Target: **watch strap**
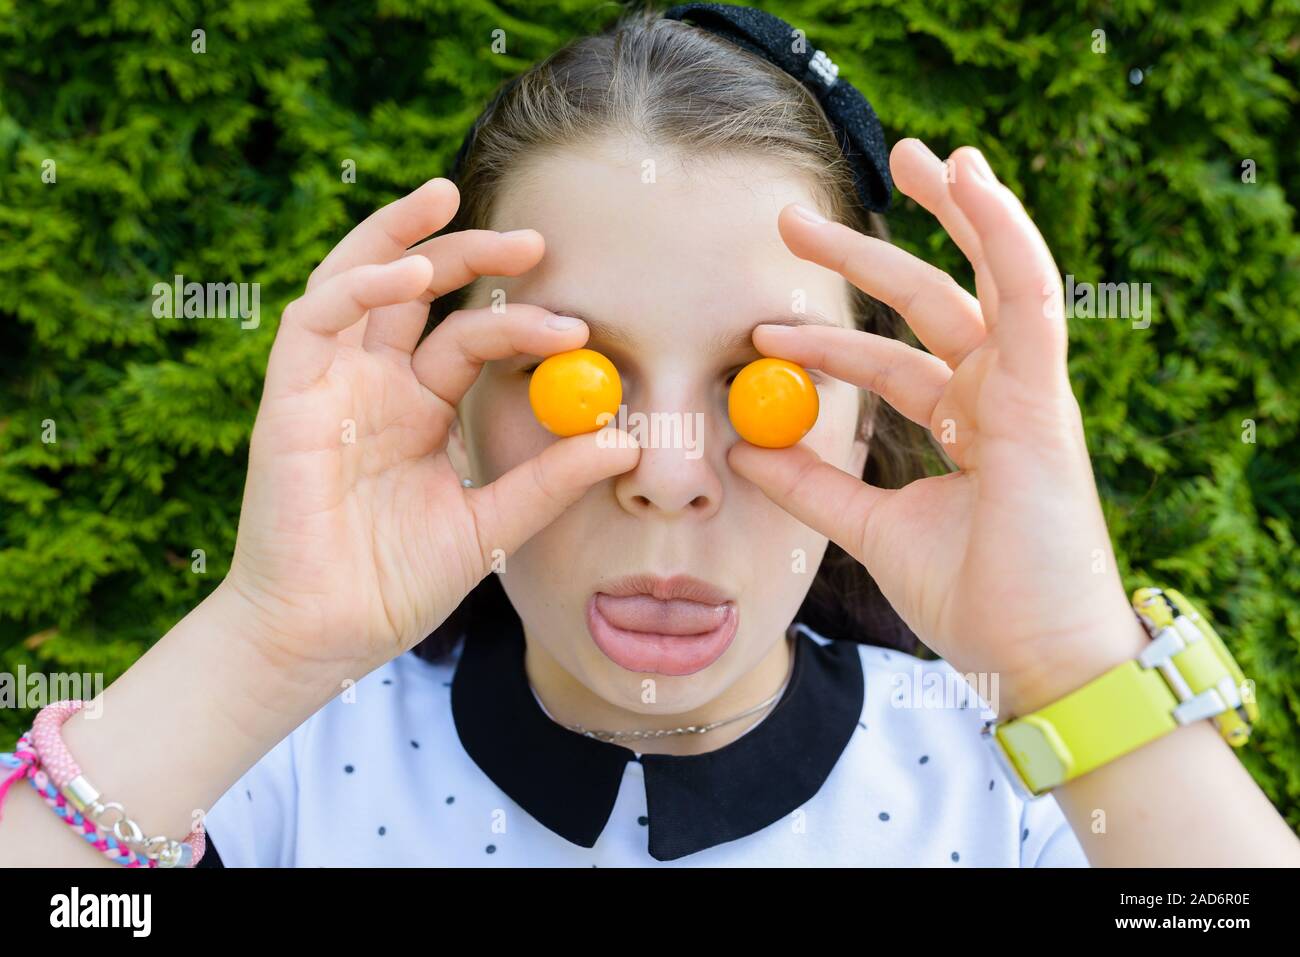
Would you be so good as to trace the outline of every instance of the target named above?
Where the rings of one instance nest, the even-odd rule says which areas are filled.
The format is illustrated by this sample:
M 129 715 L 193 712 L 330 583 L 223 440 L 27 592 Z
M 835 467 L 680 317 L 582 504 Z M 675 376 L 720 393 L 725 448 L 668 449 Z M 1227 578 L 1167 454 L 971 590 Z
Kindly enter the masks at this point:
M 995 732 L 1008 757 L 1032 794 L 1042 793 L 1113 760 L 1175 729 L 1179 725 L 1173 713 L 1179 701 L 1159 672 L 1141 666 L 1135 659 L 1119 664 L 1096 679 L 1035 712 L 999 725 Z
M 1245 743 L 1259 714 L 1254 688 L 1213 627 L 1186 597 L 1172 589 L 1143 588 L 1134 593 L 1133 606 L 1154 640 L 1138 659 L 1151 667 L 1159 668 L 1180 699 L 1180 724 L 1208 716 L 1214 721 L 1221 735 L 1235 748 Z
M 1176 591 L 1144 587 L 1133 594 L 1133 607 L 1153 640 L 1135 660 L 1126 661 L 1060 699 L 1029 714 L 984 725 L 983 735 L 1023 796 L 1037 796 L 1155 740 L 1182 725 L 1210 718 L 1233 747 L 1244 744 L 1259 714 L 1252 686 L 1214 629 L 1186 598 Z

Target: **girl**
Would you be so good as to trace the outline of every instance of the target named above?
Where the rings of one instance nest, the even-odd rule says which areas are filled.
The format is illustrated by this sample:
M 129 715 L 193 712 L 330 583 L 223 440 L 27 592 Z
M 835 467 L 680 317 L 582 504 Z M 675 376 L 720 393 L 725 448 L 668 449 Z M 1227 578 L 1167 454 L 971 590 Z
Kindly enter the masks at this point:
M 822 54 L 789 54 L 790 25 L 750 10 L 693 6 L 628 16 L 610 32 L 575 42 L 510 85 L 481 118 L 451 180 L 436 178 L 362 222 L 325 258 L 281 317 L 255 427 L 236 552 L 228 578 L 103 695 L 102 717 L 55 711 L 31 739 L 55 785 L 78 772 L 150 834 L 185 836 L 205 866 L 452 865 L 814 864 L 1055 866 L 1300 863 L 1300 844 L 1208 720 L 1196 720 L 1031 798 L 979 738 L 987 718 L 1031 715 L 1153 648 L 1117 575 L 1066 370 L 1059 271 L 1024 209 L 972 147 L 941 161 L 916 139 L 897 144 L 885 164 L 876 121 Z M 618 366 L 626 407 L 703 423 L 696 448 L 615 428 L 558 440 L 529 411 L 529 376 L 541 358 L 588 346 Z M 737 439 L 727 415 L 731 377 L 759 355 L 780 357 L 812 370 L 821 408 L 814 428 L 793 448 L 760 448 Z M 878 215 L 891 182 L 936 216 L 971 262 L 979 296 L 888 242 Z M 0 830 L 4 863 L 84 864 L 94 859 L 26 787 L 14 788 Z M 137 863 L 126 829 L 88 837 L 104 862 Z M 926 477 L 926 432 L 957 470 Z M 751 28 L 749 44 L 725 38 L 726 26 Z M 1122 726 L 1127 716 L 1096 712 L 1097 726 Z M 907 343 L 899 313 L 927 351 Z

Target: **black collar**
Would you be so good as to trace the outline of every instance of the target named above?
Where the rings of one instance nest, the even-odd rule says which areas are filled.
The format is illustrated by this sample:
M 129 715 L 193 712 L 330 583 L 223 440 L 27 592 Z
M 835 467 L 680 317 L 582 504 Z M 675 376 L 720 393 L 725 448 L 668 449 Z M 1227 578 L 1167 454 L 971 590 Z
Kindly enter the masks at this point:
M 799 631 L 796 641 L 793 672 L 781 700 L 757 726 L 726 746 L 697 756 L 643 754 L 648 815 L 649 855 L 659 861 L 673 860 L 759 831 L 802 806 L 820 790 L 852 736 L 863 706 L 864 684 L 857 643 L 842 640 L 823 645 Z M 451 700 L 455 728 L 466 751 L 484 773 L 513 800 L 548 829 L 580 846 L 593 847 L 610 817 L 628 761 L 637 759 L 631 749 L 574 733 L 551 720 L 540 708 L 528 684 L 524 664 L 525 641 L 517 614 L 469 630 L 452 683 Z

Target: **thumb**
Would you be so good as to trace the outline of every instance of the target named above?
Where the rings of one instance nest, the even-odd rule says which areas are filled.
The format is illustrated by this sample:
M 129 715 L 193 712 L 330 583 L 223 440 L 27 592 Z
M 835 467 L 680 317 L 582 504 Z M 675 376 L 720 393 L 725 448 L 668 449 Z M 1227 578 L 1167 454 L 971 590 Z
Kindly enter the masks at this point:
M 860 562 L 864 562 L 866 527 L 872 509 L 894 492 L 870 485 L 858 478 L 822 460 L 817 453 L 803 443 L 783 449 L 765 449 L 740 440 L 728 452 L 728 463 L 733 470 L 756 485 L 767 497 L 806 525 L 829 538 Z
M 630 433 L 614 428 L 603 428 L 595 432 L 559 439 L 539 454 L 515 467 L 487 486 L 467 492 L 467 501 L 479 530 L 481 547 L 486 556 L 498 548 L 509 554 L 554 520 L 570 505 L 577 501 L 595 483 L 630 470 L 639 463 L 640 449 Z

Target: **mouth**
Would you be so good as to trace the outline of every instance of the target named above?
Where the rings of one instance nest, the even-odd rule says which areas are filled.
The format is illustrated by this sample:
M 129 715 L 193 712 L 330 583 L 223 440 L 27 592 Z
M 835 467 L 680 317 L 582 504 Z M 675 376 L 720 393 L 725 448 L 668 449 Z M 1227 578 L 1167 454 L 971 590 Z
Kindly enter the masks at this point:
M 692 675 L 714 663 L 730 645 L 738 630 L 738 610 L 735 601 L 718 587 L 683 574 L 666 579 L 651 575 L 636 575 L 614 581 L 592 595 L 586 605 L 586 623 L 596 645 L 610 660 L 629 671 L 676 676 Z

